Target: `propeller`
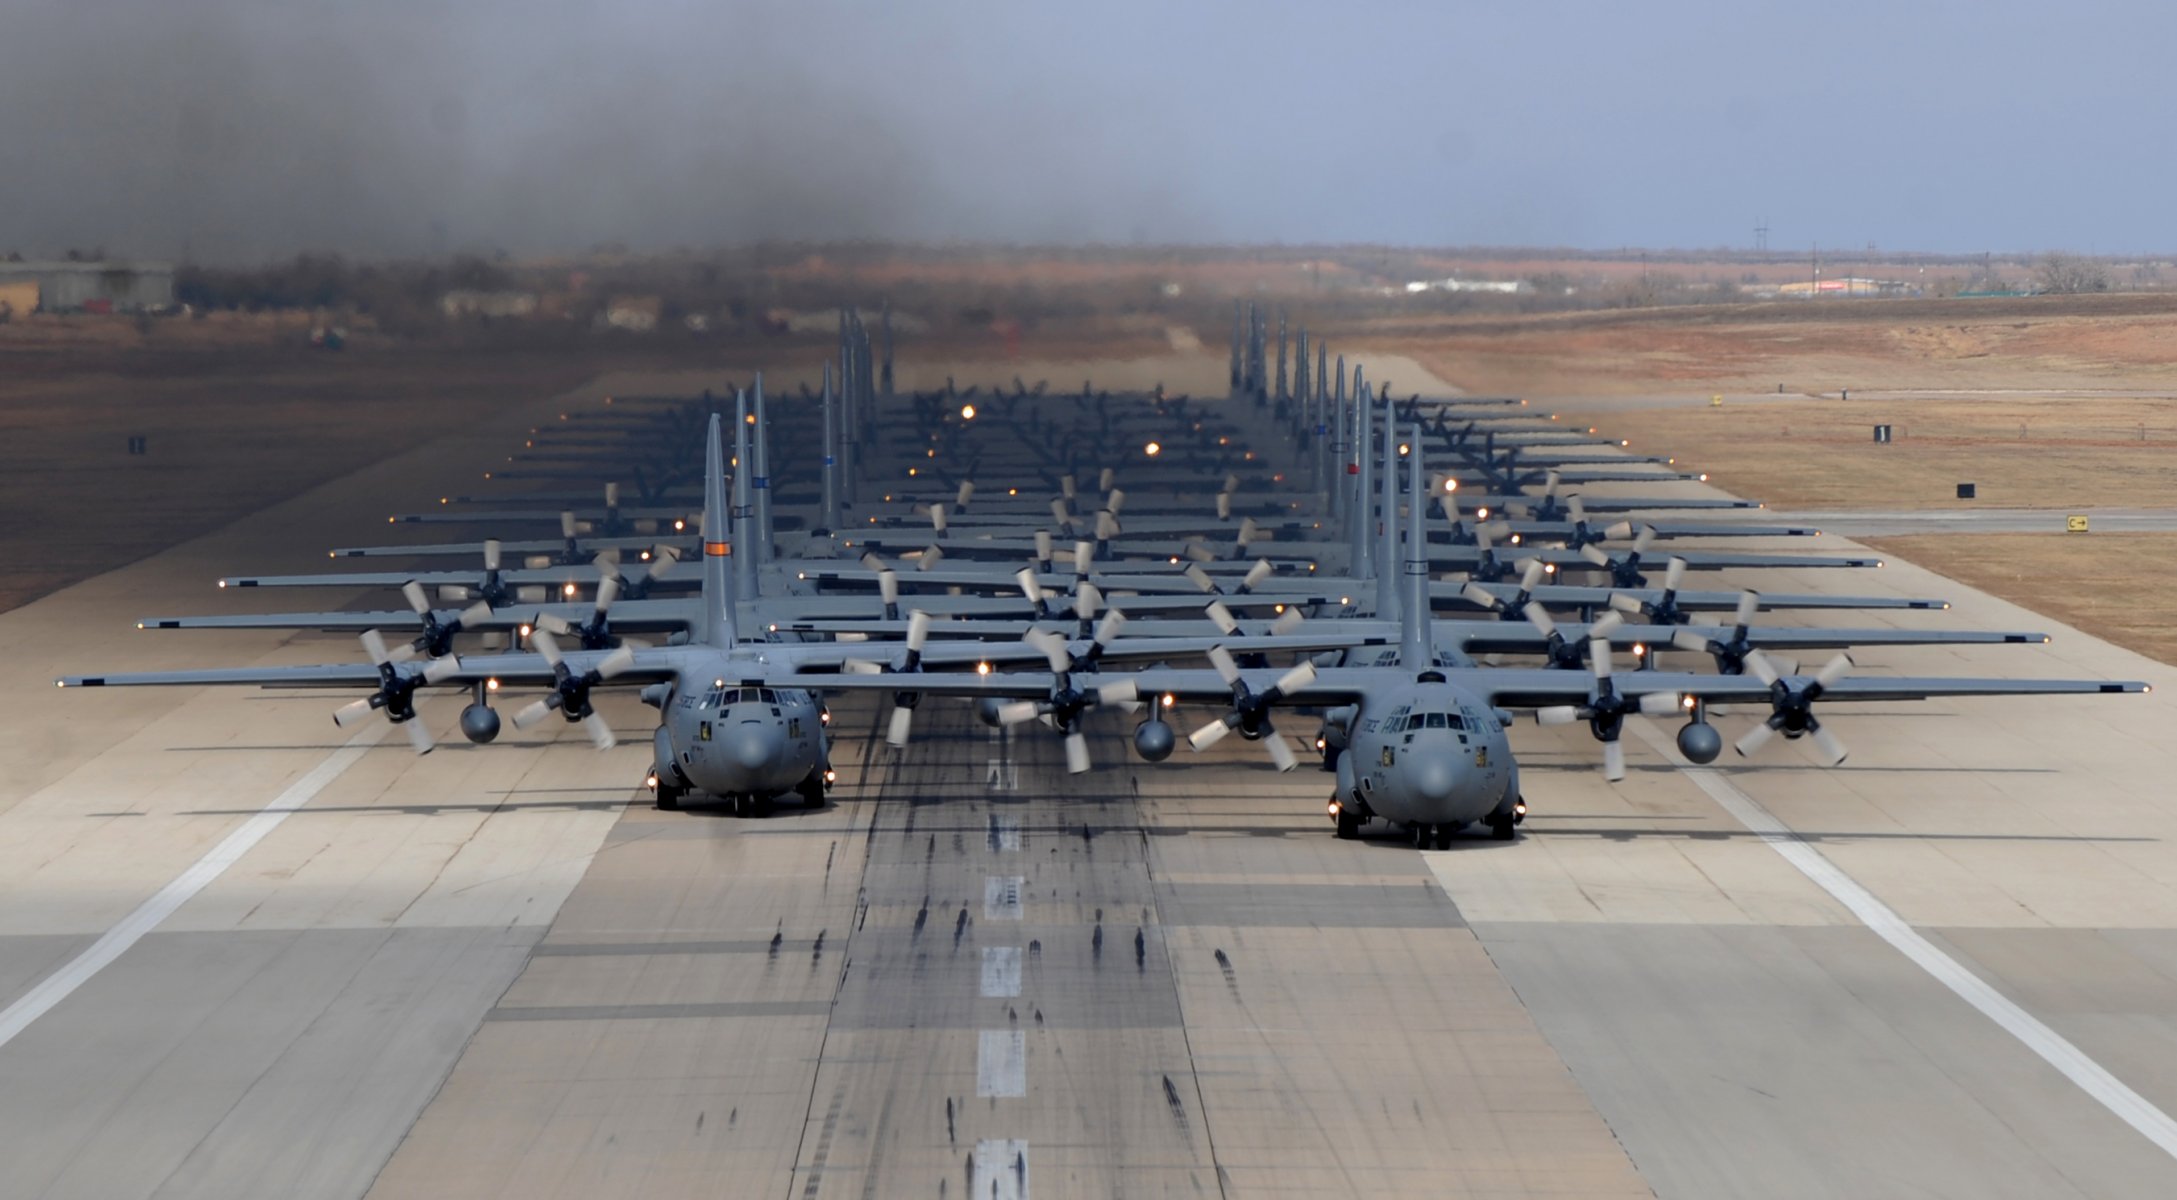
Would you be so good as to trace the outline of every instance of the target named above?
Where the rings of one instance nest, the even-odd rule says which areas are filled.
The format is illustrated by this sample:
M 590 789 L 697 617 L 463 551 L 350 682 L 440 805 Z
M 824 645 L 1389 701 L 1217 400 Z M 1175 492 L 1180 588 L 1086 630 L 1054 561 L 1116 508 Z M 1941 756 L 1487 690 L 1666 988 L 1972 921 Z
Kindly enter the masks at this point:
M 1461 595 L 1470 602 L 1504 620 L 1521 619 L 1532 600 L 1532 593 L 1547 573 L 1546 565 L 1538 559 L 1528 558 L 1521 562 L 1521 577 L 1518 592 L 1508 599 L 1500 597 L 1471 579 L 1462 589 Z
M 1000 725 L 1010 726 L 1045 717 L 1064 734 L 1068 773 L 1081 774 L 1091 769 L 1092 763 L 1080 721 L 1087 709 L 1101 703 L 1133 708 L 1139 700 L 1135 682 L 1131 677 L 1086 688 L 1076 687 L 1073 678 L 1075 662 L 1066 638 L 1054 632 L 1030 629 L 1022 640 L 1044 652 L 1054 677 L 1048 699 L 1013 701 L 1000 706 L 996 712 Z M 1125 618 L 1116 610 L 1109 611 L 1098 631 L 1098 641 L 1091 646 L 1087 659 L 1090 663 Z
M 624 645 L 599 660 L 596 665 L 578 675 L 566 663 L 554 637 L 548 630 L 538 629 L 531 637 L 532 646 L 551 668 L 554 675 L 553 691 L 514 714 L 511 722 L 519 730 L 534 724 L 556 709 L 571 723 L 581 723 L 593 742 L 600 750 L 611 749 L 617 742 L 607 723 L 591 706 L 589 696 L 591 688 L 618 675 L 634 664 L 634 650 Z
M 1541 604 L 1531 602 L 1522 609 L 1530 624 L 1544 636 L 1549 668 L 1578 669 L 1585 665 L 1587 652 L 1597 643 L 1607 644 L 1611 635 L 1624 624 L 1624 617 L 1616 611 L 1607 612 L 1590 626 L 1585 640 L 1567 639 L 1561 632 Z
M 572 636 L 578 639 L 581 648 L 587 650 L 610 649 L 614 641 L 609 629 L 608 616 L 610 609 L 622 590 L 622 580 L 609 564 L 602 564 L 592 616 L 579 624 L 571 623 L 556 614 L 547 613 L 539 615 L 535 623 L 537 628 L 558 636 Z
M 517 601 L 528 602 L 541 602 L 544 598 L 544 589 L 534 587 L 510 588 L 501 580 L 503 558 L 501 541 L 488 538 L 483 544 L 483 574 L 476 586 L 446 585 L 439 588 L 439 596 L 442 601 L 453 602 L 480 600 L 495 608 L 504 607 Z M 534 601 L 529 593 L 535 593 Z
M 919 609 L 910 612 L 905 640 L 905 651 L 899 671 L 903 673 L 919 673 L 922 653 L 927 641 L 931 622 L 929 614 Z M 894 694 L 895 704 L 889 719 L 886 742 L 895 748 L 902 748 L 907 744 L 913 711 L 920 701 L 920 693 L 902 691 Z
M 1227 712 L 1189 734 L 1189 745 L 1199 753 L 1236 731 L 1249 740 L 1262 740 L 1278 772 L 1291 771 L 1297 764 L 1297 756 L 1276 732 L 1268 711 L 1276 702 L 1307 687 L 1316 679 L 1316 667 L 1307 660 L 1282 674 L 1269 688 L 1259 694 L 1251 690 L 1231 654 L 1219 645 L 1209 651 L 1210 660 L 1222 679 L 1232 688 L 1232 703 Z
M 402 586 L 402 593 L 422 623 L 422 633 L 410 643 L 393 648 L 390 657 L 392 661 L 407 661 L 419 653 L 435 659 L 452 653 L 452 638 L 457 632 L 483 624 L 492 617 L 492 609 L 488 602 L 479 600 L 452 618 L 441 620 L 430 606 L 424 588 L 417 582 L 411 579 Z
M 1038 530 L 1034 532 L 1035 554 L 1036 562 L 1046 568 L 1051 564 L 1053 556 L 1053 541 L 1051 533 L 1045 530 Z
M 1677 602 L 1677 594 L 1687 567 L 1684 558 L 1673 556 L 1668 559 L 1663 588 L 1658 597 L 1652 601 L 1635 595 L 1613 592 L 1608 601 L 1613 609 L 1642 617 L 1653 624 L 1686 624 L 1691 622 L 1692 616 L 1680 608 Z M 1741 607 L 1746 608 L 1746 602 L 1742 598 Z
M 1724 637 L 1717 639 L 1708 638 L 1689 629 L 1681 629 L 1673 633 L 1672 645 L 1679 649 L 1711 654 L 1721 675 L 1740 675 L 1746 672 L 1751 656 L 1756 653 L 1750 639 L 1751 623 L 1759 605 L 1759 594 L 1750 590 L 1741 593 L 1732 626 Z
M 1653 526 L 1643 524 L 1630 549 L 1621 557 L 1612 557 L 1593 544 L 1581 546 L 1579 552 L 1583 559 L 1609 573 L 1613 586 L 1624 588 L 1643 588 L 1647 586 L 1647 580 L 1640 570 L 1643 555 L 1651 548 L 1657 534 Z
M 1588 545 L 1612 539 L 1620 539 L 1632 535 L 1633 527 L 1629 521 L 1621 521 L 1598 530 L 1589 527 L 1583 501 L 1580 495 L 1574 494 L 1566 497 L 1566 504 L 1573 527 L 1566 541 L 1567 547 L 1576 550 Z
M 1260 559 L 1245 573 L 1236 589 L 1236 594 L 1246 594 L 1274 572 L 1273 564 L 1267 559 Z
M 1035 571 L 1030 568 L 1023 568 L 1015 573 L 1014 579 L 1031 606 L 1034 619 L 1043 619 L 1049 616 L 1048 594 L 1041 586 Z
M 1588 652 L 1594 677 L 1588 699 L 1584 705 L 1546 706 L 1535 711 L 1539 725 L 1561 725 L 1585 718 L 1595 738 L 1603 744 L 1605 779 L 1613 783 L 1623 779 L 1626 773 L 1624 753 L 1620 740 L 1624 717 L 1635 712 L 1658 717 L 1676 712 L 1681 701 L 1676 693 L 1658 692 L 1632 697 L 1618 691 L 1613 683 L 1611 649 L 1607 640 L 1591 641 Z
M 332 716 L 337 727 L 346 728 L 369 716 L 372 711 L 382 711 L 390 722 L 403 728 L 417 754 L 428 754 L 435 744 L 422 722 L 415 720 L 414 693 L 421 685 L 441 682 L 459 672 L 459 662 L 452 657 L 434 658 L 420 671 L 403 670 L 401 664 L 388 649 L 381 633 L 372 628 L 363 632 L 359 638 L 369 660 L 378 673 L 379 683 L 371 695 L 340 707 Z
M 1847 676 L 1854 664 L 1848 653 L 1838 653 L 1813 677 L 1797 684 L 1798 675 L 1783 675 L 1761 651 L 1755 649 L 1746 655 L 1746 668 L 1770 688 L 1771 714 L 1763 724 L 1754 727 L 1734 743 L 1735 750 L 1743 757 L 1749 757 L 1780 732 L 1789 740 L 1810 735 L 1829 766 L 1841 764 L 1849 752 L 1842 742 L 1817 719 L 1812 710 L 1813 702 Z
M 622 580 L 621 597 L 629 599 L 646 599 L 653 585 L 665 578 L 677 565 L 679 560 L 678 551 L 669 546 L 660 545 L 653 548 L 648 566 L 633 582 Z

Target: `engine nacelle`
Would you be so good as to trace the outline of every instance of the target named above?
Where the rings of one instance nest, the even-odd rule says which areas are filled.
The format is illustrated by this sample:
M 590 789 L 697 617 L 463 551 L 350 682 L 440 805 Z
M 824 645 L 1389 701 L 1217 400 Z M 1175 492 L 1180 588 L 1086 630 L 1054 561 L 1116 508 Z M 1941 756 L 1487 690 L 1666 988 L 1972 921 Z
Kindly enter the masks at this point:
M 653 740 L 654 768 L 659 779 L 672 782 L 677 786 L 686 786 L 688 781 L 679 768 L 669 730 L 663 724 L 654 731 Z
M 1691 762 L 1704 765 L 1716 760 L 1723 746 L 1723 740 L 1719 731 L 1712 725 L 1702 721 L 1692 721 L 1682 727 L 1677 735 L 1676 742 L 1679 752 Z
M 976 700 L 975 709 L 977 718 L 987 726 L 995 728 L 1000 727 L 999 710 L 1007 702 L 997 697 L 983 697 Z
M 1342 750 L 1347 747 L 1350 728 L 1357 714 L 1357 706 L 1348 705 L 1328 709 L 1323 712 L 1318 735 L 1324 742 L 1326 749 Z
M 1133 739 L 1136 752 L 1144 761 L 1161 762 L 1171 756 L 1176 744 L 1176 734 L 1169 724 L 1161 720 L 1148 720 L 1137 726 Z

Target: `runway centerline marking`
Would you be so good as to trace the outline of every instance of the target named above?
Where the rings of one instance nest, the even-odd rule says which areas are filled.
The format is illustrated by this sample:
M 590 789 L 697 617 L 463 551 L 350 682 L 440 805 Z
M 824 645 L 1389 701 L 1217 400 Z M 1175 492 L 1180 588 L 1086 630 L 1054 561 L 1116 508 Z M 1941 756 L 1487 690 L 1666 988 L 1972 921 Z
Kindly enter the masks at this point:
M 1016 1098 L 1026 1096 L 1025 1035 L 1021 1030 L 985 1030 L 978 1033 L 977 1094 L 979 1098 Z
M 984 907 L 986 920 L 1022 920 L 1022 900 L 1021 895 L 1026 879 L 1022 876 L 986 876 L 985 901 Z
M 1016 946 L 985 947 L 982 956 L 980 995 L 986 998 L 1015 998 L 1021 994 L 1021 948 Z
M 184 871 L 105 932 L 89 947 L 0 1012 L 0 1046 L 4 1046 L 115 960 L 228 869 L 286 819 L 352 766 L 391 729 L 390 723 L 375 720 L 241 824 Z
M 2177 1122 L 2044 1022 L 2007 997 L 1913 929 L 1909 923 L 1728 778 L 1715 771 L 1688 763 L 1649 721 L 1632 722 L 1635 733 L 1801 873 L 1848 909 L 1862 924 L 1996 1024 L 2111 1112 L 2171 1156 L 2177 1159 Z
M 976 1144 L 970 1196 L 977 1200 L 1028 1200 L 1029 1190 L 1027 1158 L 1028 1144 L 1025 1140 L 1007 1139 L 983 1139 Z

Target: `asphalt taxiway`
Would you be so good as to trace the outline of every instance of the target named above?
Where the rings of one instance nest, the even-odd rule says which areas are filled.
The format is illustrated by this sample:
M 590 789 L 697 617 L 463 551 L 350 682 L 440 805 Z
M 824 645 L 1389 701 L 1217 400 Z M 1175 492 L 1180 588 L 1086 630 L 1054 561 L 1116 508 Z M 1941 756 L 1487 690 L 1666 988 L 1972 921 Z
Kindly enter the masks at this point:
M 1689 772 L 1667 756 L 1668 723 L 1638 723 L 1625 782 L 1606 785 L 1584 729 L 1516 730 L 1533 812 L 1519 841 L 1421 853 L 1389 837 L 1333 841 L 1318 773 L 1272 774 L 1258 749 L 1231 738 L 1200 759 L 1153 766 L 1128 758 L 1122 722 L 1097 730 L 1097 774 L 1073 780 L 1037 726 L 999 735 L 933 699 L 905 755 L 883 747 L 873 707 L 840 704 L 842 783 L 829 806 L 759 821 L 649 810 L 638 789 L 648 711 L 625 699 L 606 711 L 628 741 L 605 755 L 554 723 L 488 748 L 448 740 L 458 699 L 425 702 L 443 749 L 419 760 L 377 724 L 338 734 L 325 695 L 171 690 L 55 693 L 51 677 L 81 667 L 339 660 L 353 640 L 258 633 L 138 634 L 133 618 L 202 601 L 221 572 L 315 566 L 324 546 L 382 535 L 384 513 L 465 482 L 519 430 L 482 427 L 323 487 L 191 543 L 0 616 L 0 731 L 0 1194 L 31 1196 L 1187 1195 L 2164 1196 L 2177 1191 L 2177 1142 L 2154 1137 L 2177 1103 L 2177 797 L 2168 700 L 2177 672 L 1899 562 L 1879 572 L 1762 572 L 1758 587 L 1943 595 L 1951 612 L 1811 615 L 1816 622 L 2048 629 L 2053 645 L 1870 651 L 1864 671 L 2145 678 L 2152 696 L 1838 706 L 1824 715 L 1854 753 L 1836 770 L 1779 741 L 1753 763 Z M 1225 364 L 1196 359 L 1135 372 L 1206 394 Z M 1422 387 L 1412 364 L 1381 363 L 1370 374 Z

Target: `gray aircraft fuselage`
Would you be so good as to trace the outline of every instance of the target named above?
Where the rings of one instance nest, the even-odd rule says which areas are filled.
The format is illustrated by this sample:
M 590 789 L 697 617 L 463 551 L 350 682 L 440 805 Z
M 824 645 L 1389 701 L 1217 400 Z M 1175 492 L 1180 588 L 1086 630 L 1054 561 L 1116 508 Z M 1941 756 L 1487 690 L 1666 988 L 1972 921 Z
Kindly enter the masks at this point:
M 760 801 L 799 789 L 820 786 L 829 767 L 827 715 L 817 696 L 806 690 L 742 684 L 730 677 L 692 678 L 684 672 L 666 703 L 652 742 L 659 783 L 726 798 L 745 797 Z
M 1462 827 L 1511 809 L 1520 797 L 1517 765 L 1505 731 L 1493 706 L 1450 683 L 1424 680 L 1363 701 L 1346 727 L 1346 748 L 1336 757 L 1337 799 L 1351 810 L 1403 824 Z

